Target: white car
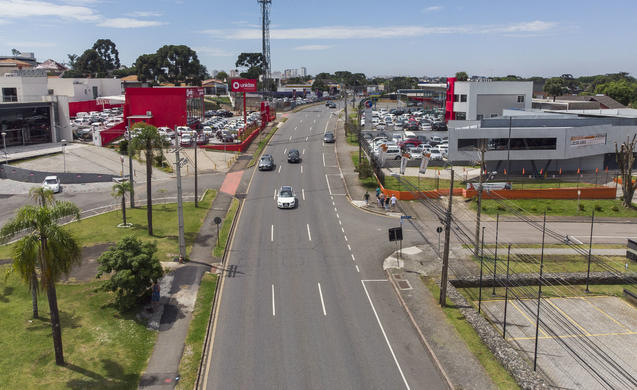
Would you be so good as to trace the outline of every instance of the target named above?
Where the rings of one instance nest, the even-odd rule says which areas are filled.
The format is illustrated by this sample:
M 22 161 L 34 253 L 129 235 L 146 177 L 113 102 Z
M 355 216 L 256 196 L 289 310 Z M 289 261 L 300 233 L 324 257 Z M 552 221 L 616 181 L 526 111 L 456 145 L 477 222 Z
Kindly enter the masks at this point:
M 294 208 L 296 205 L 296 196 L 292 187 L 290 186 L 282 186 L 278 192 L 277 197 L 277 208 Z
M 410 159 L 414 160 L 418 160 L 422 159 L 423 153 L 423 149 L 419 147 L 410 147 L 408 150 L 409 156 L 410 154 Z
M 430 152 L 430 160 L 443 160 L 443 156 L 441 152 L 437 149 L 433 148 Z
M 42 183 L 42 188 L 53 191 L 54 193 L 58 193 L 61 191 L 61 187 L 59 178 L 56 176 L 47 176 Z

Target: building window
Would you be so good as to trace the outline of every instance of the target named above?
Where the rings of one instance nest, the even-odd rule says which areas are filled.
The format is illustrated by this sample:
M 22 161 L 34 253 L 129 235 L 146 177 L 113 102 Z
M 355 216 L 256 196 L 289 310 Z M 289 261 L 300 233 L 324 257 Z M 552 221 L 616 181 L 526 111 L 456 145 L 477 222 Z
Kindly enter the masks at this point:
M 467 102 L 467 95 L 465 94 L 461 94 L 460 97 L 460 102 Z
M 54 89 L 48 89 L 48 95 L 54 95 Z
M 456 94 L 454 96 L 454 102 L 459 102 L 459 96 L 460 95 Z
M 18 101 L 17 94 L 17 88 L 2 88 L 2 94 L 3 102 L 16 102 Z
M 482 115 L 484 114 L 478 114 L 477 116 L 477 120 L 482 120 L 484 116 Z
M 454 115 L 456 120 L 466 120 L 466 112 L 455 112 Z
M 518 95 L 517 100 L 518 103 L 524 103 L 525 99 L 525 96 L 523 95 Z
M 96 86 L 94 86 L 92 87 L 93 99 L 97 99 L 98 95 L 98 87 Z

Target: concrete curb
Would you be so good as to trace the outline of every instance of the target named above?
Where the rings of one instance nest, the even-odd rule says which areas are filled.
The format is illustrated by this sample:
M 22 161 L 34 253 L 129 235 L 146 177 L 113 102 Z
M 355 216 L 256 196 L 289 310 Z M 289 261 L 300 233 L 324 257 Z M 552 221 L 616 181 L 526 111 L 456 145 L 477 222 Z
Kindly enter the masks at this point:
M 416 322 L 412 314 L 401 295 L 397 285 L 396 284 L 391 273 L 389 270 L 385 270 L 388 278 L 397 296 L 402 307 L 407 314 L 412 325 L 418 334 L 420 339 L 422 343 L 425 347 L 428 353 L 434 362 L 436 368 L 441 375 L 444 379 L 450 389 L 455 390 L 455 388 L 452 383 L 446 372 L 442 366 L 430 345 L 426 339 L 420 328 Z

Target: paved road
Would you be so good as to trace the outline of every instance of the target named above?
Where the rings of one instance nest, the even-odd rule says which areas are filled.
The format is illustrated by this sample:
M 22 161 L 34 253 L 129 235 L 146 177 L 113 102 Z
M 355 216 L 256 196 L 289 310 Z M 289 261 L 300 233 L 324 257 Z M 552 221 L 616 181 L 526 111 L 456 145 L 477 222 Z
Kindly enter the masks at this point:
M 220 304 L 214 331 L 211 358 L 207 363 L 204 384 L 207 389 L 385 389 L 418 388 L 437 389 L 446 387 L 407 319 L 381 269 L 382 257 L 393 250 L 387 243 L 386 227 L 397 225 L 397 220 L 368 214 L 355 208 L 348 203 L 336 159 L 334 146 L 321 142 L 325 128 L 333 129 L 336 118 L 327 107 L 315 106 L 291 115 L 272 140 L 267 152 L 274 156 L 277 166 L 273 172 L 255 172 L 240 217 L 227 265 L 236 271 L 226 275 L 223 281 Z M 280 185 L 293 185 L 301 205 L 294 210 L 278 210 L 273 196 Z M 290 147 L 301 151 L 302 164 L 288 164 L 284 154 Z
M 121 201 L 115 200 L 111 194 L 111 184 L 103 183 L 98 183 L 94 184 L 87 184 L 87 186 L 94 186 L 95 191 L 79 192 L 62 192 L 55 195 L 56 199 L 72 201 L 83 211 L 89 210 L 108 205 L 115 204 L 119 205 Z M 0 208 L 0 225 L 4 224 L 8 219 L 14 216 L 15 210 L 24 205 L 29 204 L 33 204 L 28 195 L 4 195 L 2 198 L 3 207 Z M 176 198 L 176 179 L 170 177 L 169 179 L 155 180 L 152 185 L 153 200 L 159 200 L 162 198 Z M 200 197 L 206 188 L 219 188 L 224 179 L 225 174 L 221 173 L 208 173 L 199 175 L 198 185 Z M 187 176 L 182 179 L 183 189 L 183 194 L 186 200 L 191 200 L 194 193 L 194 176 Z M 136 205 L 144 205 L 146 198 L 146 183 L 135 184 L 135 197 Z

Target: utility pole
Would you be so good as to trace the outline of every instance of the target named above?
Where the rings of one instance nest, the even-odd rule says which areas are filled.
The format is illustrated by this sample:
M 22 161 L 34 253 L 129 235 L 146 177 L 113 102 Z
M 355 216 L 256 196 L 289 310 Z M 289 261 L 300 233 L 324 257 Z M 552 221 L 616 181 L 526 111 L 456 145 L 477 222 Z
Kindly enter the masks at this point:
M 483 175 L 485 162 L 484 161 L 484 156 L 486 148 L 486 139 L 479 139 L 480 162 L 479 183 L 478 187 L 477 202 L 477 209 L 476 220 L 475 235 L 474 256 L 479 256 L 480 233 L 481 219 L 481 207 L 483 188 Z
M 180 148 L 178 144 L 175 149 L 176 171 L 177 181 L 178 215 L 178 225 L 179 247 L 179 251 L 180 255 L 184 260 L 186 257 L 186 252 L 184 234 L 184 228 L 183 209 L 182 196 L 181 173 L 181 163 L 179 154 Z
M 451 169 L 451 175 L 448 207 L 446 216 L 445 227 L 445 235 L 444 248 L 441 279 L 440 290 L 440 298 L 439 302 L 442 307 L 446 307 L 446 298 L 448 274 L 449 253 L 450 245 L 450 235 L 451 217 L 452 207 L 453 191 L 454 175 L 454 171 L 455 170 Z
M 128 138 L 127 149 L 129 160 L 129 180 L 131 184 L 130 195 L 130 207 L 133 208 L 135 207 L 134 198 L 134 175 L 132 159 L 132 154 L 133 152 L 131 144 L 132 139 L 130 122 L 129 120 L 129 125 L 127 129 Z M 151 180 L 148 177 L 147 180 Z
M 346 137 L 348 133 L 348 120 L 347 101 L 347 93 L 346 86 L 345 84 L 343 89 L 344 95 L 344 105 L 345 121 L 344 126 Z
M 194 201 L 195 207 L 198 207 L 198 173 L 197 154 L 198 146 L 195 142 L 194 149 L 194 165 L 195 165 L 194 169 L 195 173 L 194 184 Z M 245 128 L 245 121 L 244 123 L 244 130 Z

